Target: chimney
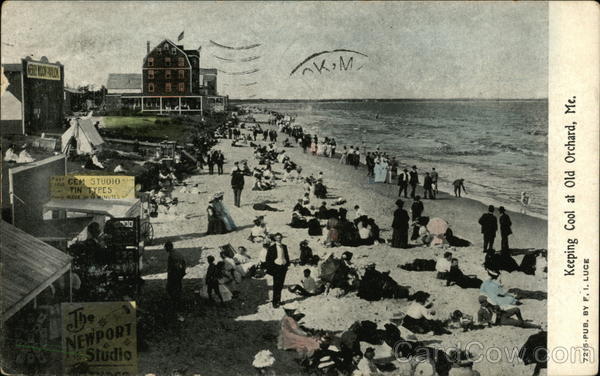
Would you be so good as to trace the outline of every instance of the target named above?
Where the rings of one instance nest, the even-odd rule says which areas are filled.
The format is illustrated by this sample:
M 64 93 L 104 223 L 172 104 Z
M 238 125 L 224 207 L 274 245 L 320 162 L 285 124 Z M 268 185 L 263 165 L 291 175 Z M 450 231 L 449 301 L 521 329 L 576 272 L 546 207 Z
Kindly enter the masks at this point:
M 147 41 L 147 56 L 150 52 L 150 41 Z

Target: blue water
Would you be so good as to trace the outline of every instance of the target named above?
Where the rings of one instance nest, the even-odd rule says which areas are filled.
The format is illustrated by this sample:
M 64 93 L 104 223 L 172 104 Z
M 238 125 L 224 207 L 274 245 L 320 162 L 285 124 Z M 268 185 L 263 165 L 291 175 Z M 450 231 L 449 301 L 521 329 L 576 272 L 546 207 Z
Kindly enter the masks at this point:
M 488 203 L 502 204 L 510 208 L 517 208 L 521 191 L 528 191 L 531 197 L 530 210 L 542 216 L 547 214 L 547 100 L 475 101 L 442 101 L 424 100 L 418 101 L 369 102 L 298 102 L 253 104 L 257 107 L 266 108 L 296 116 L 296 123 L 309 132 L 335 138 L 341 151 L 341 145 L 365 145 L 371 150 L 378 146 L 381 150 L 397 157 L 403 165 L 416 164 L 422 173 L 436 167 L 440 175 L 440 190 L 451 191 L 450 183 L 457 178 L 464 178 L 469 196 Z

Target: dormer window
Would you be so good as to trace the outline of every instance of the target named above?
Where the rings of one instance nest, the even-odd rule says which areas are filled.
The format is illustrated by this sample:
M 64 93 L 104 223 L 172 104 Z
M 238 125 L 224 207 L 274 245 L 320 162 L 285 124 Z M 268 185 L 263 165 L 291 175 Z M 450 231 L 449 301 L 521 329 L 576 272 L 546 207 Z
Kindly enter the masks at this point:
M 165 49 L 163 50 L 168 50 L 169 48 L 169 44 L 167 43 L 165 43 L 163 47 Z
M 155 66 L 154 65 L 154 59 L 153 57 L 149 57 L 147 61 L 149 67 Z

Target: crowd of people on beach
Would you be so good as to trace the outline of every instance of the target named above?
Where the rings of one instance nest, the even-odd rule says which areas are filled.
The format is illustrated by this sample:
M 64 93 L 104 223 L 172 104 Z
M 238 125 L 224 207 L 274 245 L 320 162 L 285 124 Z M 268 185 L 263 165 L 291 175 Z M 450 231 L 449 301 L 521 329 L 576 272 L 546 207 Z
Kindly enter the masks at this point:
M 207 257 L 208 266 L 204 281 L 204 295 L 208 300 L 223 304 L 237 297 L 239 284 L 246 278 L 272 278 L 272 307 L 283 307 L 284 315 L 280 323 L 277 349 L 297 351 L 299 363 L 310 373 L 322 375 L 346 375 L 363 376 L 379 374 L 381 365 L 375 364 L 373 347 L 361 350 L 360 342 L 378 343 L 389 340 L 394 344 L 401 340 L 419 347 L 418 335 L 428 334 L 441 335 L 453 334 L 452 330 L 483 330 L 489 326 L 507 325 L 529 328 L 542 328 L 537 324 L 525 320 L 519 307 L 525 297 L 505 290 L 501 280 L 502 271 L 519 271 L 529 274 L 541 272 L 541 264 L 545 254 L 541 251 L 526 255 L 519 266 L 512 257 L 509 242 L 512 223 L 506 210 L 501 206 L 499 225 L 493 205 L 479 218 L 485 255 L 484 269 L 489 278 L 485 280 L 463 273 L 460 267 L 460 257 L 454 248 L 469 246 L 471 242 L 457 237 L 444 219 L 424 215 L 427 209 L 416 191 L 423 190 L 423 199 L 435 200 L 438 195 L 438 173 L 434 167 L 425 173 L 421 184 L 417 166 L 401 169 L 398 160 L 378 151 L 361 154 L 360 147 L 344 147 L 336 154 L 337 145 L 334 139 L 305 133 L 301 127 L 277 114 L 270 130 L 258 126 L 228 129 L 220 131 L 222 136 L 227 136 L 235 142 L 243 136 L 253 148 L 257 166 L 251 169 L 249 161 L 234 161 L 231 173 L 231 183 L 234 206 L 241 207 L 245 178 L 253 178 L 252 190 L 271 190 L 286 182 L 303 184 L 304 192 L 291 209 L 290 227 L 304 231 L 322 247 L 371 247 L 383 244 L 402 249 L 418 246 L 436 247 L 443 254 L 436 260 L 416 259 L 400 268 L 407 271 L 431 272 L 447 286 L 479 290 L 473 296 L 480 308 L 471 315 L 457 309 L 448 317 L 437 317 L 431 293 L 398 284 L 390 275 L 390 270 L 378 270 L 374 263 L 360 267 L 354 264 L 352 251 L 345 251 L 340 258 L 332 255 L 321 257 L 313 251 L 306 239 L 298 244 L 299 259 L 293 259 L 281 233 L 271 233 L 264 215 L 255 218 L 247 240 L 261 247 L 259 257 L 253 260 L 245 247 L 222 247 L 219 262 L 212 255 Z M 397 323 L 390 323 L 382 331 L 372 322 L 358 322 L 341 334 L 314 330 L 302 326 L 296 304 L 282 304 L 281 298 L 289 268 L 302 268 L 302 280 L 292 282 L 288 291 L 302 299 L 324 294 L 342 297 L 354 291 L 361 299 L 372 301 L 383 299 L 406 299 L 411 303 L 399 316 Z M 293 147 L 294 141 L 306 154 L 339 159 L 339 163 L 359 168 L 363 154 L 369 180 L 374 183 L 397 183 L 399 190 L 391 223 L 392 237 L 386 240 L 381 233 L 380 225 L 358 205 L 349 203 L 342 197 L 333 197 L 323 174 L 303 176 L 301 166 L 290 158 L 284 148 Z M 410 374 L 427 367 L 441 375 L 476 375 L 468 354 L 445 354 L 442 360 L 432 361 L 408 351 L 399 355 L 412 358 Z M 210 199 L 207 207 L 208 225 L 206 235 L 223 234 L 239 230 L 223 200 L 224 192 L 219 192 Z M 176 251 L 166 244 L 170 265 L 167 291 L 173 299 L 180 300 L 182 271 Z M 273 353 L 267 350 L 256 355 L 253 365 L 260 374 L 267 374 L 274 361 Z M 210 161 L 222 161 L 217 173 L 222 174 L 224 155 L 217 150 L 208 153 Z M 452 183 L 457 198 L 465 191 L 463 178 Z M 252 205 L 254 210 L 279 211 L 265 203 Z M 501 250 L 499 254 L 494 250 L 495 236 L 499 230 L 501 239 Z M 277 137 L 281 132 L 288 137 L 277 146 Z M 376 335 L 381 335 L 380 339 L 367 338 Z M 318 269 L 318 275 L 313 274 L 314 267 Z M 351 214 L 344 206 L 352 207 Z M 405 200 L 412 199 L 409 207 Z

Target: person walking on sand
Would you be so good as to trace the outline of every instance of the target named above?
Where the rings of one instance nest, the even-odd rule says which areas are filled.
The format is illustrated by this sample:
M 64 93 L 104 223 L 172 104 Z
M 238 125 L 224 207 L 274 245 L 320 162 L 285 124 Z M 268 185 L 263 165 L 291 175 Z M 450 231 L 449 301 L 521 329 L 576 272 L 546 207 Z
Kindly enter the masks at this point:
M 393 230 L 392 241 L 392 247 L 399 248 L 408 248 L 408 240 L 409 218 L 408 213 L 403 208 L 404 203 L 402 200 L 398 199 L 396 203 L 397 208 L 394 213 L 394 217 L 392 225 Z
M 407 195 L 409 180 L 409 174 L 407 169 L 406 168 L 402 170 L 404 171 L 398 175 L 398 182 L 399 190 L 398 197 L 402 196 L 403 193 L 404 197 L 404 198 L 408 198 L 408 193 Z
M 182 255 L 174 249 L 172 242 L 169 241 L 164 244 L 164 250 L 168 253 L 167 270 L 167 282 L 166 289 L 172 303 L 171 307 L 177 312 L 179 312 L 181 305 L 182 284 L 182 280 L 186 272 L 186 262 Z M 178 318 L 181 322 L 183 318 L 178 314 Z
M 414 221 L 421 217 L 424 210 L 424 206 L 422 201 L 420 201 L 420 196 L 418 195 L 416 196 L 415 196 L 414 200 L 411 206 L 411 216 L 413 221 Z
M 433 184 L 431 176 L 428 171 L 427 173 L 426 171 L 423 184 L 424 194 L 424 199 L 435 199 L 435 197 L 433 191 Z
M 413 165 L 409 175 L 409 185 L 411 186 L 411 190 L 410 197 L 414 199 L 415 198 L 416 188 L 419 182 L 417 167 Z
M 286 245 L 282 244 L 282 235 L 278 233 L 273 236 L 275 242 L 268 249 L 265 262 L 267 271 L 273 278 L 273 295 L 272 304 L 274 308 L 278 308 L 280 306 L 281 298 L 281 292 L 284 286 L 286 274 L 290 263 L 289 253 Z
M 220 151 L 217 152 L 216 161 L 215 160 L 217 167 L 218 175 L 222 175 L 223 173 L 224 158 L 224 154 Z
M 432 182 L 432 187 L 434 196 L 435 198 L 438 194 L 438 178 L 439 176 L 434 166 L 430 174 Z
M 529 194 L 525 191 L 524 190 L 521 194 L 520 202 L 521 206 L 520 212 L 523 214 L 527 214 L 527 210 L 530 203 L 530 198 Z
M 488 212 L 483 214 L 479 219 L 479 223 L 481 226 L 481 232 L 483 235 L 483 252 L 489 251 L 493 251 L 493 245 L 498 227 L 497 217 L 494 214 L 495 209 L 493 205 L 488 206 Z
M 464 180 L 465 179 L 461 178 L 456 180 L 453 182 L 453 185 L 455 197 L 461 197 L 461 189 L 466 195 L 466 189 L 464 185 Z
M 500 229 L 501 241 L 501 253 L 508 253 L 510 250 L 509 245 L 509 241 L 508 237 L 513 233 L 511 229 L 512 223 L 510 218 L 506 212 L 505 208 L 501 205 L 499 208 L 500 217 L 499 218 Z
M 244 185 L 244 172 L 240 169 L 238 161 L 234 162 L 234 167 L 231 174 L 231 185 L 233 190 L 234 196 L 234 205 L 240 208 L 241 204 L 241 196 Z

